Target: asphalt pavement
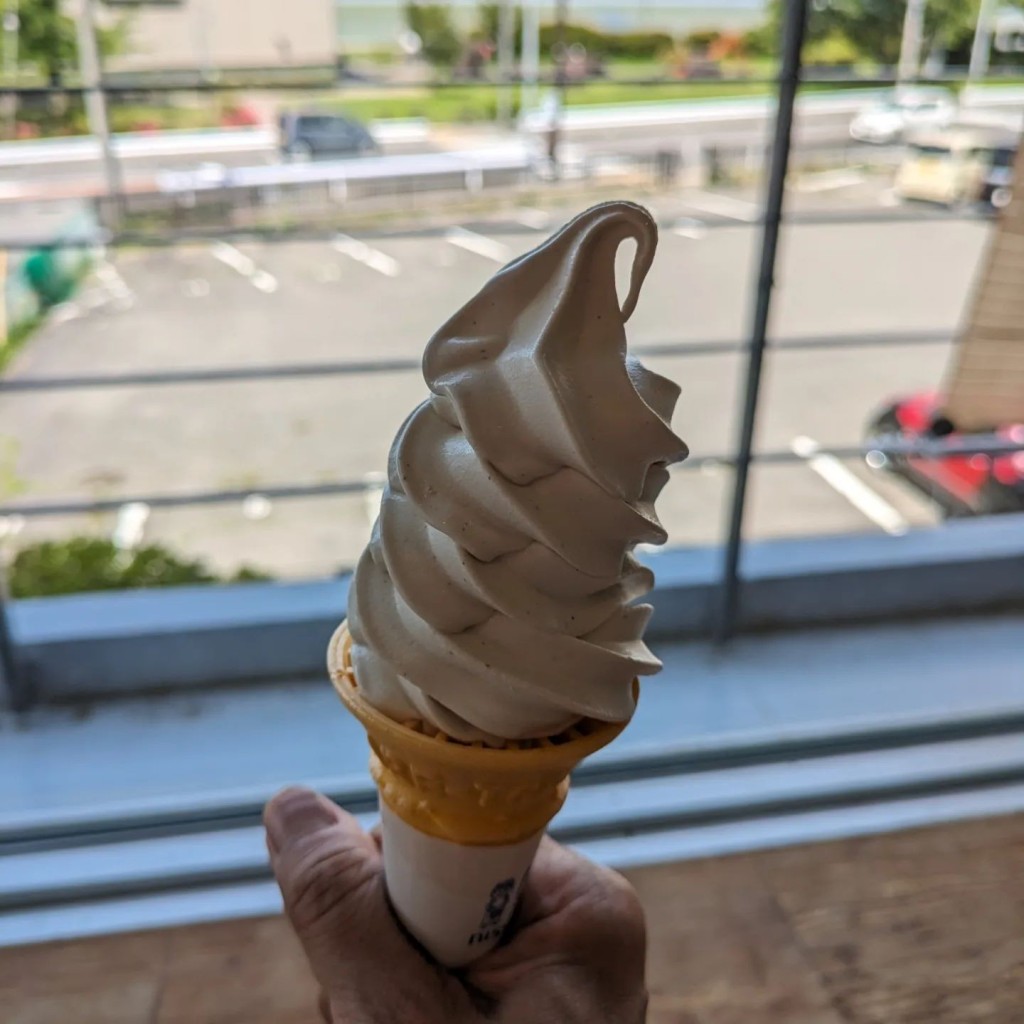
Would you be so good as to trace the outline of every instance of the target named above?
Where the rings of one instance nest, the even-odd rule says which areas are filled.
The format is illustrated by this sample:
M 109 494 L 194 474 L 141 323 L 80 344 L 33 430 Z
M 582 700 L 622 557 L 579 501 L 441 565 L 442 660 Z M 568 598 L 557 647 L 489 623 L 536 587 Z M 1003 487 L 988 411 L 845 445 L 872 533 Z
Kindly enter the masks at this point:
M 156 540 L 229 569 L 245 563 L 287 576 L 321 575 L 351 565 L 368 536 L 378 494 L 275 499 L 263 493 L 271 488 L 379 480 L 395 430 L 426 389 L 416 369 L 334 375 L 7 391 L 0 399 L 0 498 L 7 508 L 63 500 L 113 500 L 120 512 L 0 518 L 8 545 L 77 530 Z M 414 366 L 433 330 L 508 259 L 532 247 L 572 209 L 510 210 L 435 234 L 277 243 L 233 239 L 164 249 L 111 251 L 74 303 L 57 311 L 7 372 L 12 379 L 391 360 Z M 930 217 L 921 221 L 794 224 L 784 232 L 771 334 L 780 339 L 867 334 L 876 338 L 870 348 L 782 349 L 768 358 L 758 434 L 760 451 L 799 451 L 798 462 L 757 467 L 753 474 L 748 533 L 758 537 L 906 529 L 936 521 L 936 511 L 914 492 L 850 459 L 831 460 L 813 447 L 856 445 L 871 411 L 888 396 L 940 385 L 955 331 L 988 229 L 984 222 Z M 689 191 L 652 203 L 664 227 L 659 252 L 628 332 L 651 367 L 677 380 L 683 389 L 674 425 L 691 447 L 694 467 L 676 471 L 659 505 L 673 544 L 704 545 L 721 540 L 731 473 L 711 460 L 733 447 L 744 363 L 735 348 L 747 331 L 759 228 L 753 193 Z M 849 177 L 824 187 L 797 185 L 791 204 L 798 211 L 886 209 L 886 195 L 876 182 Z M 229 489 L 248 495 L 225 504 L 128 510 L 122 506 L 138 496 L 197 493 Z M 683 341 L 707 343 L 698 354 L 670 350 Z

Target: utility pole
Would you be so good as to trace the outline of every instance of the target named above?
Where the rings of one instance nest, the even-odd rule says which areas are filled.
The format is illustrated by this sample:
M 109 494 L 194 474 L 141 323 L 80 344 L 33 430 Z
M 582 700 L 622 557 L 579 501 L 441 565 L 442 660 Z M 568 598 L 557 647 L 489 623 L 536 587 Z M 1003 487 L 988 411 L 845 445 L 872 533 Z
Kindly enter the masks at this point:
M 556 7 L 555 62 L 555 101 L 553 107 L 548 139 L 548 157 L 552 172 L 556 179 L 561 177 L 560 160 L 561 123 L 563 118 L 567 95 L 568 83 L 567 71 L 568 61 L 566 34 L 569 0 L 557 0 Z
M 18 0 L 6 0 L 2 21 L 3 41 L 3 72 L 5 81 L 14 87 L 18 85 L 18 55 L 20 20 L 18 10 Z M 8 134 L 13 136 L 17 115 L 18 94 L 12 91 L 8 96 L 3 97 L 2 106 L 4 119 L 7 123 Z
M 193 23 L 195 44 L 199 67 L 200 78 L 203 83 L 211 83 L 217 79 L 218 73 L 213 63 L 211 51 L 210 36 L 210 12 L 206 0 L 193 0 Z
M 20 20 L 18 10 L 19 0 L 6 0 L 2 21 L 3 35 L 3 69 L 5 78 L 12 84 L 16 85 Z
M 79 0 L 79 8 L 76 19 L 79 65 L 90 133 L 98 140 L 101 151 L 108 196 L 113 202 L 115 217 L 120 215 L 123 204 L 120 169 L 112 145 L 107 113 L 106 95 L 102 87 L 100 62 L 94 14 L 94 0 Z
M 973 82 L 984 78 L 988 71 L 997 0 L 981 0 L 975 32 L 973 40 L 968 73 L 968 82 Z
M 927 0 L 907 0 L 902 36 L 897 78 L 898 85 L 917 79 L 920 65 L 920 54 L 924 32 L 924 18 Z
M 538 101 L 538 89 L 540 54 L 540 13 L 537 0 L 524 0 L 522 8 L 521 77 L 521 88 L 520 111 L 524 112 L 536 108 Z
M 513 93 L 512 89 L 515 39 L 515 7 L 512 0 L 500 0 L 497 49 L 499 85 L 497 99 L 497 116 L 500 124 L 508 126 L 512 121 L 512 103 Z

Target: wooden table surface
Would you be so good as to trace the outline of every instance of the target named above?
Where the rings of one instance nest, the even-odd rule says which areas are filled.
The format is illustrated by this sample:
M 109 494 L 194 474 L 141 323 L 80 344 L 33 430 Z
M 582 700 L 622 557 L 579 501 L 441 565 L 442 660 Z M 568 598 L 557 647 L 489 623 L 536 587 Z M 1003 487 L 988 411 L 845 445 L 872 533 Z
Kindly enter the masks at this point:
M 650 933 L 650 1024 L 1018 1024 L 1024 1023 L 1024 815 L 890 835 L 659 866 L 628 872 L 647 909 Z M 315 1024 L 314 990 L 296 943 L 281 918 L 217 924 L 0 951 L 0 1022 L 12 1024 Z

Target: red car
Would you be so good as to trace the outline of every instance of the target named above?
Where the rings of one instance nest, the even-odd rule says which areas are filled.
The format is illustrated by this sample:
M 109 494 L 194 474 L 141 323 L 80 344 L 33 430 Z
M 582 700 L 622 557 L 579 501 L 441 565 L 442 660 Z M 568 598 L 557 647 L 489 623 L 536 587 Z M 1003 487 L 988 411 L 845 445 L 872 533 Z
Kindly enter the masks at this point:
M 927 458 L 911 455 L 889 455 L 877 450 L 868 452 L 866 459 L 872 468 L 889 470 L 903 477 L 937 503 L 947 515 L 958 516 L 992 514 L 1024 511 L 1024 451 L 995 456 L 976 454 Z M 941 395 L 934 392 L 925 392 L 891 402 L 882 408 L 869 423 L 868 445 L 884 436 L 895 436 L 904 441 L 934 441 L 941 438 L 968 441 L 971 436 L 957 433 L 953 424 L 942 415 Z M 1024 444 L 1024 424 L 1013 424 L 994 430 L 994 436 L 1005 441 Z

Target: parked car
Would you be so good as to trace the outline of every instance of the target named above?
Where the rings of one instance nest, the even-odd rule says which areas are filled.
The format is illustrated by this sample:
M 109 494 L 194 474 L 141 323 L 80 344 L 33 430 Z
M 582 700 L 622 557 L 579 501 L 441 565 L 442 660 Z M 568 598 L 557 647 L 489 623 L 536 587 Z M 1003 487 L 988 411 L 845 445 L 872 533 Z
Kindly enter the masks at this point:
M 859 141 L 876 144 L 890 144 L 900 141 L 908 131 L 925 128 L 943 128 L 952 124 L 957 114 L 957 106 L 952 94 L 946 90 L 938 88 L 903 88 L 891 91 L 856 114 L 850 125 L 850 136 Z
M 993 150 L 990 162 L 981 184 L 979 195 L 980 202 L 995 210 L 1004 209 L 1012 198 L 1013 171 L 1017 153 L 1016 142 L 1007 142 L 998 146 Z
M 895 194 L 900 199 L 925 201 L 951 206 L 984 202 L 993 206 L 1006 204 L 1009 200 L 1016 141 L 999 132 L 955 126 L 940 132 L 915 133 L 910 139 L 905 156 L 897 172 L 894 187 Z
M 338 114 L 299 112 L 286 112 L 279 116 L 279 149 L 284 158 L 294 160 L 305 160 L 321 158 L 340 158 L 360 156 L 377 152 L 379 147 L 366 127 L 354 119 Z
M 995 456 L 979 454 L 926 458 L 914 455 L 886 455 L 880 446 L 867 452 L 866 461 L 871 468 L 888 470 L 904 478 L 938 504 L 945 514 L 955 516 L 1024 512 L 1024 452 Z M 943 414 L 941 396 L 934 392 L 923 392 L 889 402 L 870 419 L 867 434 L 867 447 L 885 437 L 909 441 L 926 441 L 966 439 Z M 996 436 L 1015 443 L 1024 443 L 1024 424 L 1011 424 L 993 430 Z

